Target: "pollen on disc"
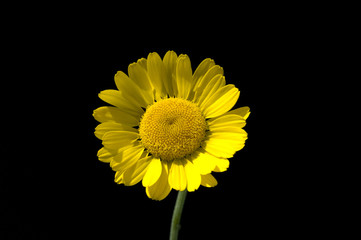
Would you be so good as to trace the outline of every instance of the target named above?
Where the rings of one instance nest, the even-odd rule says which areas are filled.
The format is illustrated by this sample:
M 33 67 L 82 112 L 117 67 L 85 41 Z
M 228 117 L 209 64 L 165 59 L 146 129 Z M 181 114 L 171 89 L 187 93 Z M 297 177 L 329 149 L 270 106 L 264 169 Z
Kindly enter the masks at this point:
M 189 101 L 178 98 L 167 98 L 159 101 L 148 107 L 140 122 L 139 131 L 142 143 L 147 150 L 153 155 L 167 161 L 183 157 L 193 152 L 200 147 L 201 142 L 205 137 L 207 125 L 205 119 L 197 105 Z

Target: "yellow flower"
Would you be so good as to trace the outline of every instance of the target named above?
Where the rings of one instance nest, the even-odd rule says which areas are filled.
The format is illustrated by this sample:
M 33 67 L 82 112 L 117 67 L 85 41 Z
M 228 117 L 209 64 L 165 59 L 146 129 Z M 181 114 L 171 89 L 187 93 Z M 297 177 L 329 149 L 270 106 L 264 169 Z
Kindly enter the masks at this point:
M 180 191 L 196 191 L 200 185 L 207 187 L 215 187 L 217 182 L 210 172 L 225 172 L 229 166 L 228 158 L 234 157 L 235 152 L 243 148 L 248 135 L 243 129 L 250 113 L 248 107 L 243 107 L 231 110 L 239 98 L 239 91 L 233 84 L 226 84 L 223 74 L 223 68 L 215 64 L 213 60 L 208 58 L 201 62 L 193 74 L 189 57 L 183 54 L 177 56 L 175 52 L 169 50 L 162 60 L 157 53 L 150 53 L 147 58 L 140 59 L 135 63 L 130 64 L 128 68 L 128 75 L 120 71 L 115 75 L 115 82 L 118 90 L 105 90 L 99 93 L 100 99 L 114 106 L 106 106 L 96 109 L 93 115 L 95 119 L 101 123 L 95 128 L 95 134 L 102 142 L 104 147 L 99 150 L 98 155 L 100 161 L 110 163 L 111 168 L 116 171 L 115 178 L 116 183 L 128 186 L 135 185 L 141 181 L 149 198 L 157 200 L 163 200 L 172 189 Z

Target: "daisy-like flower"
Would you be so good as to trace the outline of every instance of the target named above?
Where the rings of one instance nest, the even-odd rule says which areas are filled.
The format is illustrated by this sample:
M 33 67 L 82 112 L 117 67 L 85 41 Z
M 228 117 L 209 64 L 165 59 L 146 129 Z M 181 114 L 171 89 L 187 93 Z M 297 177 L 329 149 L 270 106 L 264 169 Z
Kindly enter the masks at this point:
M 225 172 L 229 166 L 229 160 L 236 152 L 244 147 L 247 134 L 243 129 L 250 113 L 248 107 L 243 107 L 231 110 L 239 98 L 240 91 L 233 85 L 226 83 L 222 67 L 216 65 L 213 60 L 208 58 L 201 62 L 193 74 L 189 57 L 183 54 L 178 56 L 174 51 L 168 51 L 163 59 L 156 53 L 150 53 L 147 58 L 140 59 L 135 63 L 130 64 L 128 68 L 128 76 L 120 70 L 115 76 L 115 84 L 119 90 L 105 90 L 99 93 L 100 99 L 114 106 L 106 106 L 96 109 L 93 114 L 94 118 L 101 123 L 95 128 L 95 136 L 102 140 L 103 148 L 99 149 L 98 156 L 100 161 L 108 163 L 115 172 L 115 182 L 129 186 L 135 185 L 141 181 L 149 198 L 156 200 L 162 200 L 174 189 L 180 191 L 196 191 L 201 185 L 207 187 L 215 187 L 217 182 L 210 172 Z

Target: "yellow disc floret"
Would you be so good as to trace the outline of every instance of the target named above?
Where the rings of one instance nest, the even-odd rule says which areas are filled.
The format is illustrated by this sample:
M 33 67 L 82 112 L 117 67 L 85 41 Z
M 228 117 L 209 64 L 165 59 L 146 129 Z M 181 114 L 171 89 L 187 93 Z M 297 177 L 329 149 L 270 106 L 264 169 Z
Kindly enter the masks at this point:
M 140 122 L 139 130 L 141 141 L 144 146 L 153 156 L 169 161 L 174 159 L 181 158 L 195 151 L 200 145 L 205 136 L 207 127 L 206 121 L 197 105 L 189 101 L 178 98 L 167 98 L 159 101 L 148 107 Z

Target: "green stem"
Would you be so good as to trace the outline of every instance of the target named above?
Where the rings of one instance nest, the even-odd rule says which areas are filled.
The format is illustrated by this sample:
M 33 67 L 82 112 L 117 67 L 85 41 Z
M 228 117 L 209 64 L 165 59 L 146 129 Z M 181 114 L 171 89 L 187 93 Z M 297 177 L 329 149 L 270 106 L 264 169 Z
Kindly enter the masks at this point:
M 187 190 L 183 191 L 179 191 L 178 194 L 174 209 L 171 223 L 170 236 L 170 240 L 177 240 L 178 238 L 178 233 L 180 229 L 180 221 L 184 204 L 186 198 L 187 192 Z

